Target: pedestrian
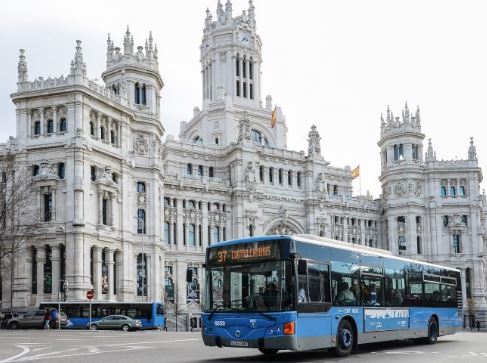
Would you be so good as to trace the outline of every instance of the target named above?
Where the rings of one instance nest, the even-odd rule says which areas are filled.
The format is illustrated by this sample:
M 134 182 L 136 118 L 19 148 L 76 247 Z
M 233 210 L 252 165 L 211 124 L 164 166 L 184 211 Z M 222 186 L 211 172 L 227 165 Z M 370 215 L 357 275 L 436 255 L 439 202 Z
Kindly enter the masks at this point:
M 476 322 L 476 327 L 479 332 L 480 330 L 480 322 L 478 319 Z
M 58 319 L 59 315 L 56 309 L 54 307 L 52 310 L 51 308 L 50 317 L 51 327 L 55 329 L 56 328 L 57 328 Z
M 46 329 L 50 329 L 50 325 L 51 313 L 49 309 L 47 309 L 45 313 L 44 318 L 43 328 Z

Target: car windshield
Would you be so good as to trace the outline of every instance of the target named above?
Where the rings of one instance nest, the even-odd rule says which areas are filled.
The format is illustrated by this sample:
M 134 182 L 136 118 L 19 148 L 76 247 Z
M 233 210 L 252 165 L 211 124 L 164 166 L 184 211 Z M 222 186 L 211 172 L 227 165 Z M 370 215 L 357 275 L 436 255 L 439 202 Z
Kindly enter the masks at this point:
M 285 311 L 292 310 L 292 302 L 291 263 L 288 261 L 273 261 L 258 263 L 210 267 L 208 271 L 208 282 L 209 288 L 207 292 L 205 311 L 235 311 L 258 312 Z

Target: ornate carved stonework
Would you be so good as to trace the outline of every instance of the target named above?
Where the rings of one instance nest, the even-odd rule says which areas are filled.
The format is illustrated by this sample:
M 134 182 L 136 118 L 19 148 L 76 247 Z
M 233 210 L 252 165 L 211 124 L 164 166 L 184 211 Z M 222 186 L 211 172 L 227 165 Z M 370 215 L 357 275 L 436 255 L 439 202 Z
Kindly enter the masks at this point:
M 312 125 L 310 132 L 309 130 L 308 139 L 308 154 L 309 156 L 317 154 L 318 156 L 321 152 L 321 148 L 320 143 L 321 138 L 317 130 L 315 125 Z
M 253 164 L 253 162 L 248 162 L 246 170 L 246 178 L 247 190 L 253 194 L 256 190 L 256 183 L 255 168 Z
M 250 120 L 248 116 L 244 114 L 243 118 L 239 121 L 239 132 L 238 143 L 245 143 L 250 142 L 251 138 L 251 124 Z
M 142 155 L 147 155 L 149 146 L 147 138 L 145 137 L 141 134 L 137 134 L 134 139 L 134 150 L 137 154 Z
M 315 182 L 315 189 L 320 199 L 325 199 L 327 195 L 326 181 L 325 178 L 324 173 L 319 173 L 317 178 Z

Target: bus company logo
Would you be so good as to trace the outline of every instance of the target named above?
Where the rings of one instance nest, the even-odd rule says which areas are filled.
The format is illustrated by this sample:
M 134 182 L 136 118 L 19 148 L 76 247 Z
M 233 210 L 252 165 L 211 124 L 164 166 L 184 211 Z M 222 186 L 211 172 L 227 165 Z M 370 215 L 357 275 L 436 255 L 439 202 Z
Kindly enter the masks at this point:
M 241 334 L 240 330 L 236 330 L 234 334 L 235 334 L 235 337 L 239 338 Z
M 388 319 L 409 318 L 409 310 L 407 309 L 366 309 L 365 312 L 366 317 L 370 319 Z
M 252 328 L 256 328 L 256 319 L 250 319 L 249 322 L 250 327 Z

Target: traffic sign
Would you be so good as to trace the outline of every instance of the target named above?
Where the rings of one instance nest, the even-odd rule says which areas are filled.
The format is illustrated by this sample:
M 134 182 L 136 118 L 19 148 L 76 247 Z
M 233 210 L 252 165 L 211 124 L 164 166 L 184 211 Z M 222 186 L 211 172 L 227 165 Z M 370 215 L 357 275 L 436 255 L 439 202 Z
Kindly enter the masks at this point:
M 87 299 L 92 300 L 94 297 L 94 291 L 92 290 L 88 290 L 90 291 L 87 291 L 86 295 Z

